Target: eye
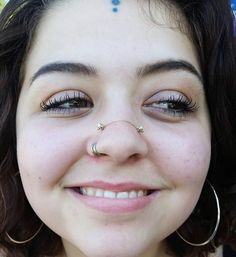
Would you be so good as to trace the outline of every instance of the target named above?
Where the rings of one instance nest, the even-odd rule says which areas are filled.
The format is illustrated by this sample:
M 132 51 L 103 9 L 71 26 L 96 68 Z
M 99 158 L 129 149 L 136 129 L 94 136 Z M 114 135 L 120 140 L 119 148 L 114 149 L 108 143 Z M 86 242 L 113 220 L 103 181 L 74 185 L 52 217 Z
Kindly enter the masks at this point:
M 91 99 L 88 95 L 83 92 L 79 91 L 67 91 L 65 92 L 61 92 L 57 94 L 56 94 L 46 101 L 43 101 L 40 105 L 41 111 L 44 112 L 50 112 L 50 114 L 63 115 L 71 116 L 82 115 L 84 114 L 93 108 L 93 104 Z
M 188 98 L 183 94 L 179 92 L 171 91 L 164 91 L 158 93 L 154 95 L 145 102 L 143 106 L 144 107 L 144 111 L 152 116 L 157 117 L 164 118 L 166 117 L 167 119 L 172 118 L 178 119 L 183 118 L 196 112 L 198 108 L 196 102 L 195 102 L 190 98 Z

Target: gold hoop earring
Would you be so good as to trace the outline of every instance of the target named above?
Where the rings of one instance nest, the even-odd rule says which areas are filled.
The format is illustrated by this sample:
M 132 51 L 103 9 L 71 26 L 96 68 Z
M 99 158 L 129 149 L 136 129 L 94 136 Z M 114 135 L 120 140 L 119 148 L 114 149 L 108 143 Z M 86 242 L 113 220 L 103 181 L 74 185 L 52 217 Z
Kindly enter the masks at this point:
M 176 231 L 177 235 L 186 243 L 192 246 L 203 246 L 211 242 L 214 238 L 218 229 L 220 221 L 220 208 L 219 199 L 215 190 L 211 183 L 207 180 L 206 181 L 212 190 L 216 201 L 217 213 L 217 218 L 215 226 L 213 231 L 209 238 L 205 241 L 201 243 L 194 243 L 189 241 L 180 234 L 180 231 L 179 233 L 177 229 Z
M 34 235 L 27 239 L 22 241 L 16 240 L 11 237 L 7 232 L 5 233 L 9 240 L 14 243 L 17 244 L 24 244 L 29 242 L 38 235 L 38 234 L 42 228 L 44 224 L 42 223 L 39 228 Z

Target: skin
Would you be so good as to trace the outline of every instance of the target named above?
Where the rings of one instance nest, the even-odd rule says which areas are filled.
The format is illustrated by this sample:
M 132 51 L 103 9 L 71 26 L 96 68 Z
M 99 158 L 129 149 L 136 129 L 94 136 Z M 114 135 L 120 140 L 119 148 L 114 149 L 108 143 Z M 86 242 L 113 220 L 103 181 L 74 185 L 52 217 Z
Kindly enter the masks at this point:
M 180 227 L 194 209 L 198 199 L 208 171 L 211 149 L 210 143 L 211 131 L 202 82 L 197 75 L 185 69 L 162 69 L 145 75 L 137 74 L 137 69 L 146 65 L 169 60 L 182 60 L 191 64 L 201 76 L 194 46 L 189 38 L 175 26 L 175 20 L 171 18 L 171 12 L 161 6 L 156 11 L 155 16 L 160 25 L 155 24 L 146 18 L 136 1 L 127 1 L 119 5 L 119 13 L 113 13 L 110 6 L 104 1 L 74 1 L 65 1 L 53 6 L 42 19 L 25 62 L 25 76 L 17 111 L 17 150 L 20 173 L 27 198 L 35 211 L 45 224 L 61 236 L 65 250 L 62 256 L 73 257 L 87 256 L 92 257 L 138 257 L 167 256 L 164 239 Z M 70 192 L 67 187 L 96 180 L 114 184 L 123 183 L 136 183 L 160 190 L 148 205 L 138 210 L 115 212 L 105 212 L 87 206 Z M 70 96 L 78 95 L 82 90 L 91 100 L 93 107 L 43 111 L 39 106 Z M 54 62 L 66 62 L 81 63 L 95 67 L 97 74 L 86 75 L 76 72 L 58 72 L 37 73 L 40 68 Z M 190 100 L 196 108 L 191 112 L 185 114 L 176 112 L 165 101 L 170 98 Z M 96 141 L 98 151 L 105 154 L 101 156 L 92 156 L 91 145 Z M 145 131 L 140 135 L 131 124 L 119 120 L 131 121 L 134 125 L 142 125 Z M 102 131 L 97 131 L 96 124 L 100 122 L 106 124 L 116 120 Z

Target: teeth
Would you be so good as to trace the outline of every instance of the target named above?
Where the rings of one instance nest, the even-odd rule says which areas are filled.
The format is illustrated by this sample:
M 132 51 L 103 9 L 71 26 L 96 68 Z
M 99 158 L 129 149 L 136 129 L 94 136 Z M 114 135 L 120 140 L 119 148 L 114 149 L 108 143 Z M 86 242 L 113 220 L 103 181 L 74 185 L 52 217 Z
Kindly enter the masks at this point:
M 129 198 L 136 198 L 138 195 L 136 191 L 133 191 L 129 192 Z
M 90 196 L 94 196 L 95 195 L 95 191 L 91 188 L 87 188 L 86 191 L 87 195 Z
M 104 191 L 104 198 L 116 198 L 116 193 L 111 191 Z
M 95 195 L 97 197 L 103 197 L 104 195 L 104 190 L 99 189 L 95 190 L 93 189 L 95 192 L 94 196 Z
M 120 199 L 124 199 L 129 198 L 129 192 L 118 192 L 117 194 L 117 198 Z
M 135 191 L 135 190 L 123 192 L 116 192 L 105 190 L 94 188 L 80 188 L 80 193 L 83 195 L 87 196 L 91 196 L 107 198 L 114 199 L 131 199 L 146 196 L 147 194 L 147 190 L 139 190 Z
M 141 190 L 139 190 L 138 193 L 138 197 L 140 197 L 144 196 L 144 192 Z
M 87 195 L 86 189 L 84 188 L 80 188 L 80 193 L 83 195 Z

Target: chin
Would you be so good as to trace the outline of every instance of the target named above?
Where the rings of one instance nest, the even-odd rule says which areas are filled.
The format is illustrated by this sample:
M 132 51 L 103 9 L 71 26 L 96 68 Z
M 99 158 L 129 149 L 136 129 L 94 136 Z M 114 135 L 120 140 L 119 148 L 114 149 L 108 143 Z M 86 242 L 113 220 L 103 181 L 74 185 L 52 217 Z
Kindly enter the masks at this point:
M 130 247 L 127 249 L 123 249 L 125 248 L 121 246 L 120 245 L 118 250 L 117 248 L 119 247 L 116 247 L 112 249 L 107 249 L 106 245 L 104 245 L 103 248 L 93 249 L 87 249 L 87 251 L 84 251 L 85 256 L 88 257 L 139 257 L 143 256 L 144 252 L 138 250 L 135 245 L 132 249 L 130 249 Z
M 130 241 L 129 239 L 121 240 L 109 240 L 105 240 L 107 241 L 97 239 L 96 241 L 88 242 L 78 245 L 72 250 L 76 252 L 75 256 L 92 257 L 133 257 L 152 256 L 156 256 L 157 251 L 157 247 L 150 247 L 150 245 L 144 245 L 140 244 L 135 240 Z M 81 250 L 76 250 L 76 249 L 80 249 Z

